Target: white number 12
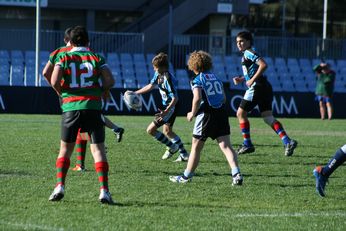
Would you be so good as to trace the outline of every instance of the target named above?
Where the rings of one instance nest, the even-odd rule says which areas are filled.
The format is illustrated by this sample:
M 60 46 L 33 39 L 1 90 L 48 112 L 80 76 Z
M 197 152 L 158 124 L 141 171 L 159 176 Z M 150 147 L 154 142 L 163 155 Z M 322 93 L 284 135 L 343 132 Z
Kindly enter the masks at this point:
M 79 77 L 80 79 L 80 84 L 77 83 L 77 77 L 78 79 L 76 64 L 74 63 L 70 63 L 69 67 L 71 68 L 71 79 L 70 88 L 87 87 L 92 85 L 94 83 L 91 81 L 87 81 L 86 78 L 88 78 L 92 76 L 93 74 L 93 67 L 91 63 L 85 62 L 86 63 L 81 63 L 79 66 L 79 70 L 87 70 L 87 73 L 81 73 Z

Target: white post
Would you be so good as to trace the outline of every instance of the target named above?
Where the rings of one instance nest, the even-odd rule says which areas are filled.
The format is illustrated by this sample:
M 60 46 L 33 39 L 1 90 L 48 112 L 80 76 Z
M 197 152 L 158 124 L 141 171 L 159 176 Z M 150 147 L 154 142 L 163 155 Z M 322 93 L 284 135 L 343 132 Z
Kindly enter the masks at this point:
M 328 0 L 324 0 L 324 4 L 323 21 L 323 32 L 322 49 L 322 53 L 324 53 L 325 49 L 325 41 L 327 37 L 327 16 L 328 4 Z
M 40 60 L 40 4 L 41 0 L 36 0 L 36 38 L 35 51 L 36 55 L 35 64 L 35 86 L 38 87 L 39 85 L 39 80 L 40 72 L 39 74 Z
M 172 56 L 172 41 L 173 37 L 172 39 L 173 33 L 173 9 L 172 0 L 170 0 L 169 7 L 169 17 L 168 34 L 168 57 L 170 62 L 171 62 Z

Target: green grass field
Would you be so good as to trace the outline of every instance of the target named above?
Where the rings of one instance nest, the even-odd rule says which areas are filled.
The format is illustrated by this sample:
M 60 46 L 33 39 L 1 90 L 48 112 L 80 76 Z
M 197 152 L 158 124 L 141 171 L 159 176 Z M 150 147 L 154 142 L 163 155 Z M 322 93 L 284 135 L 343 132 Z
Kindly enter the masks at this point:
M 257 151 L 253 154 L 239 156 L 240 165 L 244 178 L 244 185 L 240 187 L 232 187 L 227 163 L 215 142 L 208 140 L 202 154 L 201 161 L 194 178 L 190 184 L 180 185 L 168 181 L 169 175 L 183 173 L 186 163 L 174 163 L 170 160 L 160 160 L 165 148 L 147 134 L 145 130 L 152 117 L 112 116 L 108 117 L 126 129 L 123 141 L 117 144 L 111 131 L 106 129 L 106 142 L 110 167 L 109 183 L 113 198 L 121 204 L 114 206 L 101 205 L 98 201 L 99 187 L 91 156 L 88 149 L 86 164 L 88 171 L 84 173 L 69 171 L 66 183 L 65 198 L 60 202 L 49 202 L 48 198 L 55 184 L 55 161 L 58 153 L 60 134 L 60 115 L 17 115 L 1 114 L 0 119 L 0 196 L 0 230 L 169 230 L 345 230 L 346 224 L 346 168 L 340 167 L 331 178 L 326 190 L 327 198 L 319 198 L 315 192 L 312 170 L 316 164 L 325 164 L 338 148 L 346 142 L 345 120 L 322 121 L 318 119 L 280 119 L 289 135 L 298 141 L 299 145 L 292 157 L 285 157 L 283 147 L 277 135 L 259 118 L 251 118 L 252 138 Z M 184 117 L 178 117 L 175 126 L 175 130 L 185 143 L 188 151 L 191 146 L 191 136 L 193 123 L 188 123 Z M 241 144 L 242 138 L 235 118 L 230 118 L 232 134 L 231 139 L 235 147 Z M 76 161 L 73 155 L 71 163 Z

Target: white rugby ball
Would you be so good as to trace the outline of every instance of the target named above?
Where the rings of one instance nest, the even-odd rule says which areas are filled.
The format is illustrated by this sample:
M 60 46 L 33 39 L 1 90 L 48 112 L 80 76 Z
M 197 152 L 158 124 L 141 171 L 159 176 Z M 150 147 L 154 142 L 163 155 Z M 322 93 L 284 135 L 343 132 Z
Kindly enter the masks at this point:
M 142 101 L 140 96 L 134 92 L 132 91 L 126 91 L 123 96 L 125 104 L 130 108 L 138 111 L 142 109 Z

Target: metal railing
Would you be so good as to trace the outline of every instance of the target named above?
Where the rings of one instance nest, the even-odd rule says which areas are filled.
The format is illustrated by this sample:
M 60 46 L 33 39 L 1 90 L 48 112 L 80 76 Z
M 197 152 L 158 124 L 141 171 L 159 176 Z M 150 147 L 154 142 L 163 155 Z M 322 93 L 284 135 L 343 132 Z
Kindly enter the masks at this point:
M 127 33 L 97 32 L 89 31 L 89 35 L 90 45 L 94 51 L 99 52 L 107 53 L 107 52 L 130 53 L 144 53 L 144 34 L 140 33 Z M 35 34 L 35 30 L 5 30 L 1 29 L 0 32 L 1 35 L 0 40 L 0 50 L 20 50 L 24 51 L 29 50 L 35 50 L 35 43 L 36 39 Z M 63 39 L 64 31 L 46 31 L 42 30 L 40 34 L 40 38 L 41 42 L 40 44 L 41 50 L 49 51 L 53 51 L 58 47 L 63 46 Z
M 290 58 L 305 58 L 346 59 L 346 39 L 328 39 L 324 41 L 325 52 L 322 51 L 323 41 L 321 38 L 305 38 L 283 37 L 271 37 L 255 37 L 254 44 L 257 50 L 262 56 Z M 172 43 L 172 47 L 171 62 L 178 68 L 185 67 L 186 61 L 186 55 L 195 50 L 204 50 L 214 55 L 232 55 L 239 54 L 235 41 L 235 37 L 214 35 L 174 35 Z M 145 37 L 143 33 L 124 33 L 102 32 L 96 32 L 90 31 L 89 35 L 92 49 L 97 52 L 101 52 L 106 53 L 110 52 L 125 53 L 144 53 L 144 41 Z M 35 50 L 35 30 L 0 30 L 0 50 L 20 50 L 24 51 L 29 50 Z M 63 45 L 63 31 L 41 31 L 41 50 L 47 51 L 51 51 Z
M 254 45 L 258 53 L 259 53 L 263 56 L 289 58 L 307 58 L 312 59 L 316 58 L 331 59 L 346 59 L 346 40 L 328 39 L 324 41 L 325 50 L 322 52 L 323 40 L 320 38 L 302 38 L 280 37 L 256 37 L 254 40 Z M 173 40 L 172 57 L 172 62 L 176 67 L 181 68 L 185 67 L 186 63 L 186 56 L 194 50 L 204 50 L 214 55 L 237 55 L 239 52 L 236 46 L 236 38 L 229 36 L 207 35 L 175 35 Z

